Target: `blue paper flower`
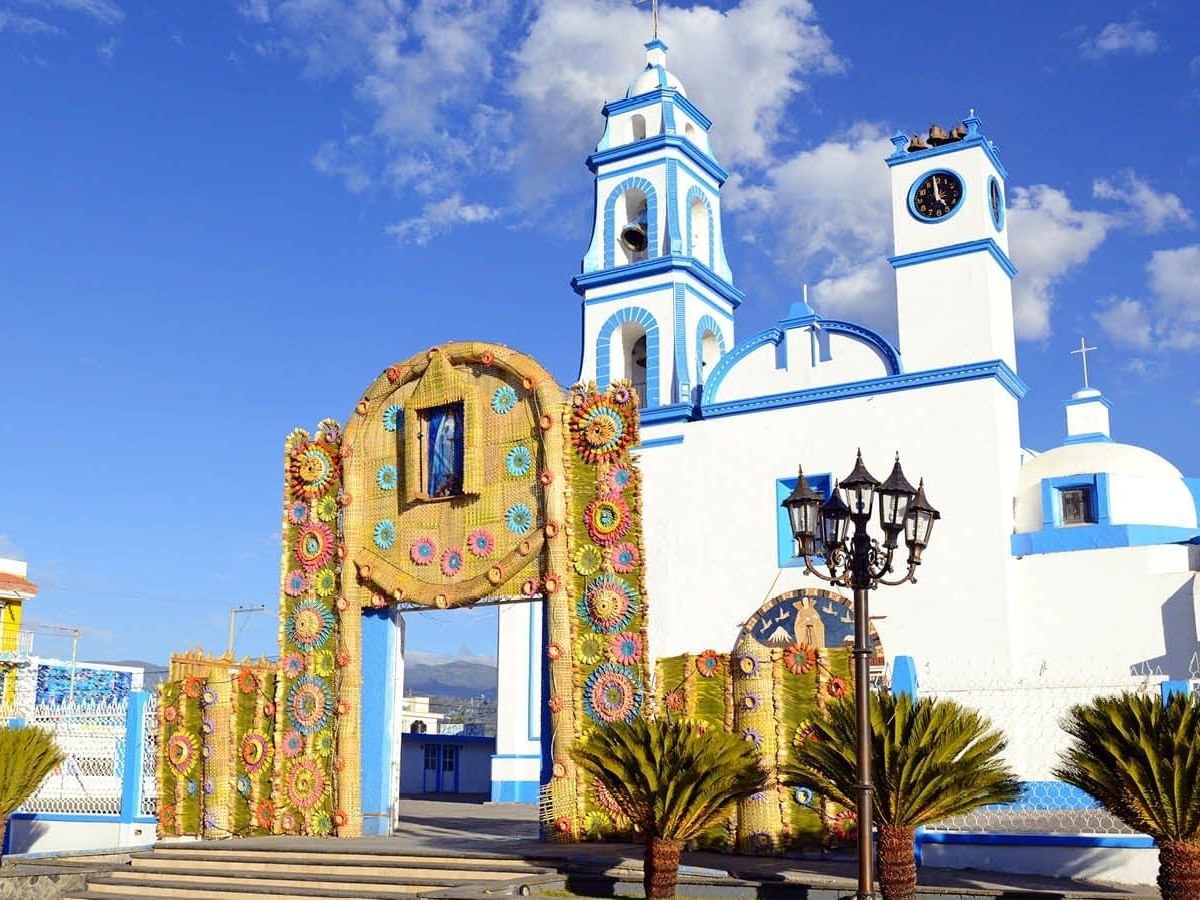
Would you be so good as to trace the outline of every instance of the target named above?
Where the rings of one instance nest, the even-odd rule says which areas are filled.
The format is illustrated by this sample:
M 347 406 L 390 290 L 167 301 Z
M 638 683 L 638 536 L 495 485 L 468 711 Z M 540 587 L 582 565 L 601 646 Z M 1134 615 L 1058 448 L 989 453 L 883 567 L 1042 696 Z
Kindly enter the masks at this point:
M 523 476 L 527 474 L 532 464 L 532 456 L 530 451 L 525 445 L 518 445 L 510 450 L 507 456 L 506 463 L 507 469 L 510 475 L 517 477 Z
M 519 502 L 509 507 L 505 516 L 506 525 L 510 531 L 516 534 L 523 534 L 529 531 L 533 524 L 532 512 L 527 504 Z
M 397 404 L 392 404 L 385 409 L 382 415 L 383 425 L 387 431 L 392 432 L 397 430 L 399 417 L 402 411 L 402 407 Z
M 376 477 L 377 484 L 383 491 L 390 491 L 396 488 L 398 480 L 398 475 L 396 467 L 391 464 L 385 464 L 378 469 Z
M 505 414 L 511 411 L 515 406 L 517 402 L 517 395 L 514 389 L 508 385 L 502 385 L 496 389 L 491 402 L 493 410 L 498 414 Z
M 246 796 L 250 793 L 251 785 L 249 778 L 244 775 L 240 775 L 237 780 L 237 790 L 241 795 Z
M 375 527 L 373 535 L 374 543 L 381 549 L 386 550 L 392 547 L 396 538 L 396 531 L 395 526 L 392 520 L 381 520 Z

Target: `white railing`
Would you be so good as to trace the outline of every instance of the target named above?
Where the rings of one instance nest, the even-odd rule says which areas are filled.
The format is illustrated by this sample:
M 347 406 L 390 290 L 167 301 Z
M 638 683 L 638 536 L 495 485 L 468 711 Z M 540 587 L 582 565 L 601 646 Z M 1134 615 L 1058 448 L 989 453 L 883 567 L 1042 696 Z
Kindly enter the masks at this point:
M 21 715 L 27 725 L 35 725 L 46 729 L 54 735 L 56 742 L 66 755 L 65 761 L 49 776 L 21 809 L 23 813 L 120 814 L 124 771 L 127 701 L 109 703 L 39 705 Z

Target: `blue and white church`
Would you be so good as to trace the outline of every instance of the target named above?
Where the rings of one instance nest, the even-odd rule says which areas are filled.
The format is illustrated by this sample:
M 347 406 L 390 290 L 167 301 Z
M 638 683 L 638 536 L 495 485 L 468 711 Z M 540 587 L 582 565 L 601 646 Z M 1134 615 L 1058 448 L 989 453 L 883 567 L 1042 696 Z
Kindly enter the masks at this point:
M 731 649 L 743 623 L 770 598 L 824 585 L 805 573 L 779 502 L 793 490 L 799 463 L 813 487 L 827 492 L 852 466 L 860 447 L 868 469 L 883 479 L 898 452 L 910 479 L 922 474 L 930 500 L 943 513 L 915 583 L 872 594 L 873 621 L 887 666 L 898 656 L 912 657 L 922 693 L 950 692 L 983 708 L 1010 734 L 1012 762 L 1027 781 L 1048 780 L 1061 742 L 1023 706 L 988 701 L 1005 690 L 1061 686 L 1057 707 L 1146 681 L 1196 678 L 1200 485 L 1153 451 L 1116 440 L 1110 423 L 1111 405 L 1099 389 L 1086 386 L 1065 401 L 1062 444 L 1039 452 L 1022 445 L 1020 412 L 1026 389 L 1017 366 L 1008 229 L 1005 208 L 1008 174 L 974 111 L 950 132 L 894 136 L 894 151 L 879 164 L 890 169 L 899 344 L 863 325 L 820 315 L 820 297 L 798 299 L 778 325 L 746 337 L 735 330 L 743 301 L 725 254 L 720 195 L 728 176 L 715 155 L 712 124 L 667 65 L 667 46 L 656 38 L 624 98 L 606 104 L 604 134 L 586 163 L 594 175 L 595 213 L 590 242 L 572 286 L 582 299 L 581 380 L 606 384 L 628 377 L 642 396 L 642 465 L 651 653 L 657 657 Z M 538 611 L 516 605 L 500 609 L 501 708 L 498 756 L 526 757 L 523 777 L 534 782 L 538 743 L 526 714 L 530 620 Z

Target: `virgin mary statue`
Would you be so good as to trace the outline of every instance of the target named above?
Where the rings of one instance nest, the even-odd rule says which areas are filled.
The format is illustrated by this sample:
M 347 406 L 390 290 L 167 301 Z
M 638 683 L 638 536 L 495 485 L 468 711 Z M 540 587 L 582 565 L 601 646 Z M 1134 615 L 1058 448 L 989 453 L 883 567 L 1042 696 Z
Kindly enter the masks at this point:
M 431 448 L 430 483 L 430 496 L 437 497 L 450 496 L 461 492 L 461 451 L 457 410 L 453 406 L 444 409 L 435 414 L 431 423 L 433 436 Z

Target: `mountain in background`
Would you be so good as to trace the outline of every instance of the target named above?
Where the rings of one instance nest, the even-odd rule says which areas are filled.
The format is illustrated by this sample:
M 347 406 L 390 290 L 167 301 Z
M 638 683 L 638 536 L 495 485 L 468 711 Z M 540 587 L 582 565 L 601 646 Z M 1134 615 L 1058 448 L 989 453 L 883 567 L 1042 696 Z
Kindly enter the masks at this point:
M 409 695 L 459 697 L 485 697 L 494 701 L 497 695 L 497 670 L 495 666 L 460 660 L 435 664 L 423 663 L 406 663 L 404 674 L 404 692 Z

